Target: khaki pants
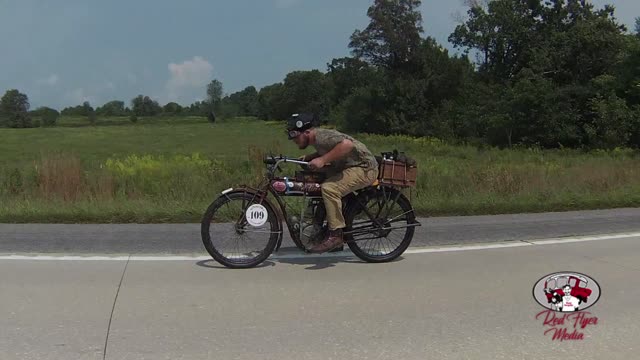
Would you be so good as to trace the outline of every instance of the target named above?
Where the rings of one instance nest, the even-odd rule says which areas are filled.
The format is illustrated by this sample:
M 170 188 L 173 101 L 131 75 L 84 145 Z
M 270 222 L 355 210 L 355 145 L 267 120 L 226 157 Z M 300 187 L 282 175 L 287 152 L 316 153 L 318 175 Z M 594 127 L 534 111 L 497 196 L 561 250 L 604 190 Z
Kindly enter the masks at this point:
M 377 179 L 378 173 L 378 168 L 368 169 L 358 167 L 346 168 L 343 172 L 328 178 L 321 185 L 323 200 L 326 208 L 328 225 L 330 230 L 342 229 L 346 226 L 342 211 L 342 198 L 346 195 L 356 190 L 361 189 L 372 184 Z

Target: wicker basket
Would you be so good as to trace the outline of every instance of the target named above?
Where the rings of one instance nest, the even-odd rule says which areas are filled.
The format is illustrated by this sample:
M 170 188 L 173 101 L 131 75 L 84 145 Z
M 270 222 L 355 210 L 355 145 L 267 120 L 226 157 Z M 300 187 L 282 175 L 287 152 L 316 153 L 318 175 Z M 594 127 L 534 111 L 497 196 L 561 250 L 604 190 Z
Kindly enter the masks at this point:
M 379 172 L 378 179 L 381 184 L 403 187 L 415 187 L 417 182 L 417 166 L 408 166 L 406 163 L 392 160 L 381 160 L 379 167 Z

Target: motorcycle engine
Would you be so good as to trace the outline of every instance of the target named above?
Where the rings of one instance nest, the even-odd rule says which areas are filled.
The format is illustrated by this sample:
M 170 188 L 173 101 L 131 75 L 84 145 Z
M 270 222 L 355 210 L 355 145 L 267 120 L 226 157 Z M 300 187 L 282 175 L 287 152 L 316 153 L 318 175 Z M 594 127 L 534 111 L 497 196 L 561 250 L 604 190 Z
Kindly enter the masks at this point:
M 325 217 L 325 211 L 322 199 L 310 199 L 305 213 L 304 220 L 301 225 L 302 229 L 301 242 L 308 247 L 321 242 L 324 238 L 327 227 L 324 223 Z
M 314 244 L 318 243 L 322 241 L 324 237 L 323 227 L 317 224 L 311 223 L 313 224 L 304 223 L 302 231 L 302 239 L 301 239 L 304 244 Z

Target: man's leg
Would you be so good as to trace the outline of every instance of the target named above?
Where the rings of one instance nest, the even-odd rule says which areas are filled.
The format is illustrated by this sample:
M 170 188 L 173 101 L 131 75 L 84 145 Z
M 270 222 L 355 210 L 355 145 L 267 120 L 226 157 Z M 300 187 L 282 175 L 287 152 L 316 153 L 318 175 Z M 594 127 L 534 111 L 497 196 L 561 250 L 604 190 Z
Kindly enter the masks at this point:
M 327 179 L 322 185 L 322 194 L 327 214 L 327 218 L 329 230 L 328 236 L 322 243 L 315 246 L 310 250 L 313 252 L 325 252 L 343 245 L 342 230 L 346 225 L 342 211 L 342 198 L 349 193 L 372 184 L 377 177 L 377 169 L 369 170 L 361 168 L 348 168 L 341 173 Z

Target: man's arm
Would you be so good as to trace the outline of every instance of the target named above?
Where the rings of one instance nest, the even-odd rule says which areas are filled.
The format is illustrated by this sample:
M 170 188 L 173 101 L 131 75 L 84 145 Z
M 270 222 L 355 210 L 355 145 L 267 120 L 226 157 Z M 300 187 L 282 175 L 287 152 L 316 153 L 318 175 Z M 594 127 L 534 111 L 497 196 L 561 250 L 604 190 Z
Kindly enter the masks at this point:
M 330 151 L 324 155 L 320 157 L 324 163 L 328 163 L 333 162 L 342 158 L 352 151 L 354 145 L 352 141 L 347 139 L 345 139 L 339 143 Z
M 317 152 L 313 152 L 315 153 L 305 155 L 302 157 L 302 161 L 304 161 L 309 162 L 316 158 L 318 158 L 320 156 Z

